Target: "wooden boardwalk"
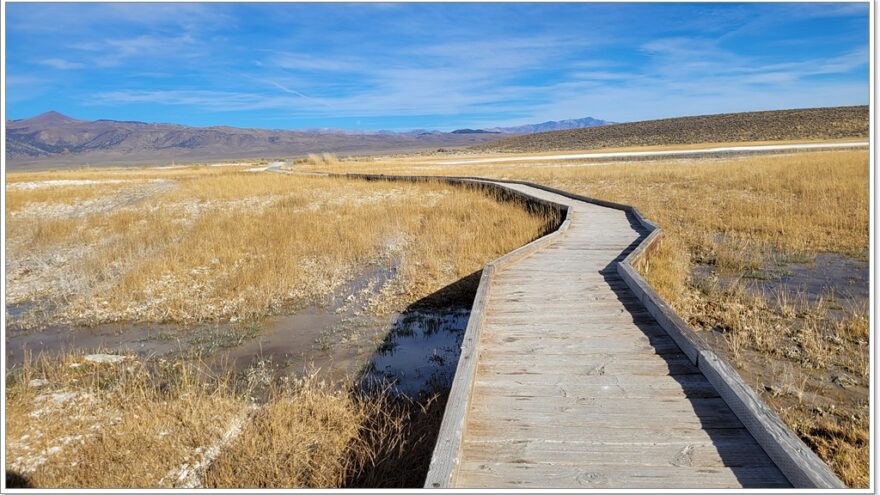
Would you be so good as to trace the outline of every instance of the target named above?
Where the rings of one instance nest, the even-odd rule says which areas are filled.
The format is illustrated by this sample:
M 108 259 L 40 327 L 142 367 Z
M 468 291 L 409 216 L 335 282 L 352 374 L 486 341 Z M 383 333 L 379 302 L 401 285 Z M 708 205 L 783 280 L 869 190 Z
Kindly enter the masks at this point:
M 570 227 L 554 243 L 495 273 L 477 348 L 476 369 L 464 418 L 457 468 L 451 484 L 456 487 L 531 488 L 686 488 L 789 487 L 788 481 L 713 387 L 633 295 L 617 273 L 616 265 L 646 234 L 626 212 L 576 200 L 525 185 L 505 186 L 552 202 L 569 205 Z

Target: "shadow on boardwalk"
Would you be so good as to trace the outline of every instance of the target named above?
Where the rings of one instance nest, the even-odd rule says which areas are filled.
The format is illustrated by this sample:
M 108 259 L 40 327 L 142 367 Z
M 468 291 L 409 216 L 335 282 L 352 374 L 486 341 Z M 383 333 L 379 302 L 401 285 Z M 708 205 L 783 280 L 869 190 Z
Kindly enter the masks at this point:
M 658 341 L 668 342 L 671 337 L 663 336 L 658 339 L 654 330 L 657 323 L 652 317 L 644 317 L 647 311 L 643 304 L 627 289 L 621 288 L 622 281 L 617 271 L 617 264 L 636 248 L 648 234 L 635 217 L 628 213 L 627 218 L 631 228 L 640 235 L 610 263 L 599 271 L 619 301 L 632 316 L 635 325 L 655 347 L 656 352 L 666 363 L 669 376 L 679 383 L 702 427 L 709 437 L 722 462 L 734 475 L 744 488 L 779 487 L 778 479 L 783 479 L 781 472 L 776 480 L 768 485 L 766 479 L 756 478 L 754 470 L 756 465 L 773 466 L 772 462 L 752 437 L 743 431 L 744 427 L 725 404 L 719 408 L 720 397 L 703 376 L 697 367 L 693 366 L 677 346 L 674 351 L 666 351 L 658 347 Z M 685 449 L 676 460 L 686 467 L 692 460 Z M 695 380 L 704 383 L 708 387 L 694 387 Z

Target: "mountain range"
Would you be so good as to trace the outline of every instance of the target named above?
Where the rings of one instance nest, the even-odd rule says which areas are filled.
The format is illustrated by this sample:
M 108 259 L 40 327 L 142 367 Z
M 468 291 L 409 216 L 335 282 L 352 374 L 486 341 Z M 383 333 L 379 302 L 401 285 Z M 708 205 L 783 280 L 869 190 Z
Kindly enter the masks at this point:
M 600 120 L 590 117 L 553 121 L 549 121 L 537 124 L 524 125 L 509 127 L 499 127 L 486 129 L 483 131 L 505 134 L 529 134 L 541 132 L 587 128 L 613 124 L 614 122 Z
M 171 124 L 108 120 L 84 121 L 51 111 L 28 119 L 7 121 L 6 148 L 7 166 L 11 168 L 117 164 L 153 164 L 169 162 L 194 162 L 223 159 L 264 158 L 299 156 L 309 153 L 330 152 L 342 154 L 360 154 L 425 150 L 440 147 L 470 146 L 498 139 L 506 135 L 601 125 L 606 122 L 592 118 L 547 122 L 533 125 L 475 130 L 467 129 L 450 132 L 419 130 L 403 132 L 379 131 L 347 131 L 331 129 L 283 130 L 237 128 L 224 126 L 198 127 Z

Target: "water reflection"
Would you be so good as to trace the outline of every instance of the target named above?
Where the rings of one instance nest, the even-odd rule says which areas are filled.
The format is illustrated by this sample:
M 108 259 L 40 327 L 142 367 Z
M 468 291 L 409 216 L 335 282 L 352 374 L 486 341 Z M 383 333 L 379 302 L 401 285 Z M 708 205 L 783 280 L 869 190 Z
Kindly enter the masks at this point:
M 416 395 L 421 392 L 442 392 L 450 388 L 457 364 L 462 340 L 467 326 L 470 311 L 462 309 L 449 309 L 435 312 L 415 311 L 400 316 L 362 373 L 361 380 L 365 385 L 370 386 L 380 383 L 390 384 L 395 392 L 410 395 Z
M 68 352 L 134 353 L 143 357 L 198 358 L 217 368 L 231 367 L 241 372 L 261 362 L 272 362 L 280 373 L 302 373 L 316 371 L 332 380 L 340 380 L 359 372 L 359 382 L 373 386 L 381 382 L 397 393 L 415 395 L 422 391 L 443 391 L 449 388 L 457 365 L 459 350 L 469 315 L 469 310 L 450 308 L 407 311 L 382 317 L 337 312 L 333 307 L 306 307 L 294 314 L 272 317 L 260 322 L 216 323 L 187 327 L 165 324 L 109 324 L 92 327 L 53 326 L 31 331 L 6 331 L 6 368 L 22 365 L 25 353 L 57 355 Z

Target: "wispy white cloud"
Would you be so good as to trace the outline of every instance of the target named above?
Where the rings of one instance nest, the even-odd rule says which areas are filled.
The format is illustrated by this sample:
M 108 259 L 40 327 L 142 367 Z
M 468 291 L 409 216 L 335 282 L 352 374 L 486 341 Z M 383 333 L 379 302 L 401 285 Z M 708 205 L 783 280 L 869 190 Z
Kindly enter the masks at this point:
M 17 73 L 19 74 L 7 74 L 6 81 L 6 93 L 7 103 L 15 103 L 28 100 L 39 97 L 47 92 L 52 86 L 53 80 L 31 74 Z
M 224 111 L 236 111 L 275 108 L 295 108 L 302 99 L 290 97 L 268 97 L 264 94 L 256 93 L 201 90 L 121 90 L 101 93 L 94 95 L 90 102 L 97 105 L 106 105 L 140 103 L 145 103 L 178 106 L 189 106 L 207 110 Z
M 547 86 L 520 84 L 512 80 L 500 85 L 492 76 L 498 68 L 479 66 L 369 68 L 368 64 L 346 64 L 346 70 L 357 71 L 365 80 L 357 89 L 338 94 L 322 94 L 322 85 L 312 83 L 313 94 L 308 94 L 281 81 L 265 77 L 243 76 L 260 85 L 244 91 L 216 91 L 194 90 L 150 91 L 124 90 L 102 93 L 93 101 L 102 104 L 144 103 L 191 106 L 210 111 L 238 111 L 269 110 L 305 116 L 459 115 L 521 111 L 527 101 L 528 113 L 503 125 L 590 114 L 613 120 L 631 120 L 636 110 L 645 115 L 661 116 L 695 107 L 730 111 L 754 94 L 751 101 L 777 105 L 801 103 L 809 106 L 809 98 L 817 98 L 823 85 L 809 82 L 811 76 L 845 73 L 867 63 L 867 54 L 861 49 L 837 56 L 784 63 L 770 63 L 724 51 L 714 41 L 677 39 L 658 39 L 642 47 L 650 57 L 642 71 L 634 72 L 628 67 L 599 71 L 573 70 L 562 80 Z M 842 83 L 834 85 L 827 84 L 829 100 L 856 101 L 864 92 L 852 92 L 859 84 Z M 326 70 L 335 72 L 337 65 L 329 60 Z
M 22 4 L 8 6 L 7 12 L 14 17 L 16 31 L 44 35 L 48 33 L 62 33 L 67 36 L 88 35 L 95 35 L 106 32 L 108 28 L 118 31 L 135 28 L 145 28 L 166 33 L 202 31 L 209 29 L 221 29 L 235 24 L 235 18 L 229 13 L 229 9 L 221 4 L 177 3 L 167 2 L 130 4 L 126 3 L 60 3 L 42 3 L 37 6 Z
M 91 66 L 104 68 L 119 66 L 133 59 L 141 59 L 148 58 L 169 61 L 197 57 L 204 52 L 204 45 L 190 34 L 184 34 L 179 36 L 141 35 L 124 38 L 107 38 L 80 42 L 72 44 L 70 48 L 83 52 L 82 56 L 86 58 Z
M 867 100 L 868 88 L 866 83 L 850 80 L 816 81 L 814 76 L 845 75 L 860 68 L 867 68 L 868 56 L 866 47 L 835 56 L 817 57 L 782 63 L 765 61 L 759 56 L 745 56 L 726 51 L 713 40 L 675 38 L 655 40 L 642 47 L 651 58 L 640 72 L 600 72 L 597 77 L 577 77 L 549 88 L 557 99 L 537 106 L 529 120 L 554 118 L 569 108 L 582 108 L 608 119 L 621 121 L 708 113 L 849 104 L 862 104 Z M 612 80 L 617 84 L 602 84 Z
M 575 80 L 602 81 L 623 81 L 637 76 L 634 73 L 626 71 L 579 71 L 570 73 L 570 77 Z
M 650 77 L 672 81 L 690 81 L 708 79 L 730 78 L 742 83 L 763 83 L 795 80 L 817 75 L 834 74 L 845 74 L 868 64 L 868 47 L 861 47 L 839 55 L 778 62 L 759 55 L 747 56 L 738 54 L 721 47 L 717 40 L 694 38 L 670 38 L 655 40 L 646 44 L 641 48 L 652 57 L 638 77 Z
M 795 22 L 816 19 L 864 16 L 866 28 L 869 2 L 851 2 L 821 3 L 801 2 L 803 3 L 769 3 L 762 9 L 758 11 L 741 11 L 747 15 L 743 17 L 735 28 L 727 30 L 719 39 L 725 40 L 764 31 L 772 30 L 776 26 L 782 26 Z
M 266 60 L 261 62 L 261 65 L 296 71 L 348 72 L 361 71 L 368 69 L 369 65 L 366 61 L 355 59 L 351 57 L 337 58 L 322 56 L 311 55 L 303 53 L 283 52 L 279 53 L 275 53 Z
M 37 59 L 36 63 L 42 65 L 50 67 L 54 69 L 61 70 L 71 70 L 80 69 L 86 66 L 82 63 L 74 62 L 58 58 L 48 58 L 50 59 L 38 60 Z

